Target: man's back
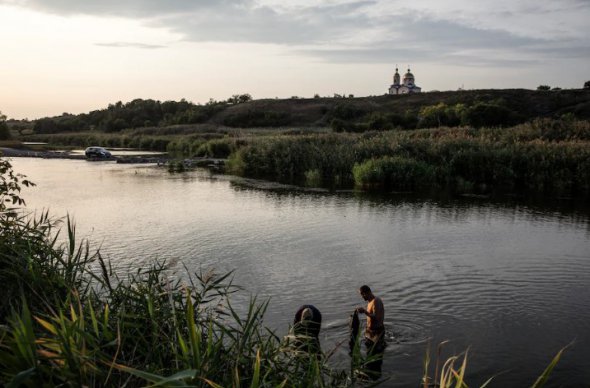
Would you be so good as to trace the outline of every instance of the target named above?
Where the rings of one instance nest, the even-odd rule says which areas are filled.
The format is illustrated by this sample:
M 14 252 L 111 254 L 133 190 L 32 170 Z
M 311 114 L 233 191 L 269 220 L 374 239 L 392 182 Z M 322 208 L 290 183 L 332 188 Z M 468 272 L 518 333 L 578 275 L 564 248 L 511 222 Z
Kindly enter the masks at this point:
M 368 302 L 367 309 L 367 321 L 366 336 L 371 339 L 375 341 L 381 336 L 384 330 L 384 306 L 382 300 L 378 297 L 374 296 L 373 299 Z

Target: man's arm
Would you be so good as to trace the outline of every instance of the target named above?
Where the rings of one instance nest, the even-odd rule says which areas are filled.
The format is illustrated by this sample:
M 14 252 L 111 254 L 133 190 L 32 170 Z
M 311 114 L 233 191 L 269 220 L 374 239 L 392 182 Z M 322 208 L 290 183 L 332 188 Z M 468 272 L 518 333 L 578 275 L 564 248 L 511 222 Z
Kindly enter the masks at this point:
M 358 307 L 360 308 L 357 308 L 357 312 L 364 314 L 369 317 L 373 319 L 375 319 L 377 316 L 378 312 L 376 311 L 372 313 L 371 313 L 366 309 L 362 307 Z
M 381 324 L 383 324 L 384 320 L 384 307 L 383 303 L 381 299 L 377 299 L 375 304 L 373 313 L 370 317 Z

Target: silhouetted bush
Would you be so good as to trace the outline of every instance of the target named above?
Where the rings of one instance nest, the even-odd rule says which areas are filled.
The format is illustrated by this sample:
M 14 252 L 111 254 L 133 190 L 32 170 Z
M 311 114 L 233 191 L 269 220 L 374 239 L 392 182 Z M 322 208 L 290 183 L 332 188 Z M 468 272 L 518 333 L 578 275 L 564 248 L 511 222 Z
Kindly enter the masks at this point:
M 515 112 L 506 107 L 500 105 L 485 103 L 478 103 L 466 109 L 463 116 L 463 120 L 464 124 L 473 126 L 477 128 L 486 127 L 510 126 L 522 121 L 522 118 Z
M 289 124 L 291 119 L 290 114 L 286 112 L 273 111 L 249 110 L 245 112 L 235 113 L 228 116 L 223 119 L 223 124 L 232 127 L 250 128 L 251 127 L 263 127 L 284 126 Z
M 387 156 L 367 160 L 361 163 L 355 163 L 353 170 L 353 174 L 356 185 L 367 190 L 414 190 L 419 187 L 424 187 L 430 185 L 434 172 L 433 168 L 424 162 L 398 156 L 393 157 Z

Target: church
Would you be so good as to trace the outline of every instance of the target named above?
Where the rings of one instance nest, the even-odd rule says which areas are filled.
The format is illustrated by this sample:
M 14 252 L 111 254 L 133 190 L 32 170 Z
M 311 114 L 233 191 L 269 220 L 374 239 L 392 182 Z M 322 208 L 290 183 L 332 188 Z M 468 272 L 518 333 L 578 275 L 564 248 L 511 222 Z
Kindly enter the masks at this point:
M 421 88 L 415 85 L 415 79 L 409 68 L 406 74 L 404 75 L 402 84 L 400 81 L 400 74 L 398 73 L 398 69 L 396 66 L 395 73 L 393 79 L 393 84 L 389 88 L 389 94 L 392 95 L 404 94 L 413 93 L 421 93 Z

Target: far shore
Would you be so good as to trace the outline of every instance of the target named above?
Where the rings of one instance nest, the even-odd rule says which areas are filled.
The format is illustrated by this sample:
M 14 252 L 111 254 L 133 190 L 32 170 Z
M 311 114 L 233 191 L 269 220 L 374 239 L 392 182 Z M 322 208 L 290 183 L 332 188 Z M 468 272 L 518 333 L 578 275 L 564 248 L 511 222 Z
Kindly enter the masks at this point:
M 67 151 L 49 151 L 45 150 L 41 151 L 37 151 L 24 149 L 20 149 L 4 147 L 0 147 L 0 152 L 2 156 L 7 157 L 30 157 L 51 158 L 74 159 L 86 159 L 86 156 L 82 154 L 72 154 Z
M 116 155 L 109 158 L 88 158 L 83 154 L 74 154 L 68 151 L 51 151 L 45 150 L 41 151 L 37 151 L 4 147 L 0 147 L 0 156 L 7 157 L 28 157 L 52 159 L 66 159 L 96 161 L 116 161 L 116 163 L 133 164 L 147 164 L 151 163 L 159 165 L 165 165 L 175 160 L 165 153 L 159 155 Z M 210 167 L 219 168 L 225 164 L 225 159 L 202 157 L 195 157 L 181 160 L 185 167 Z

